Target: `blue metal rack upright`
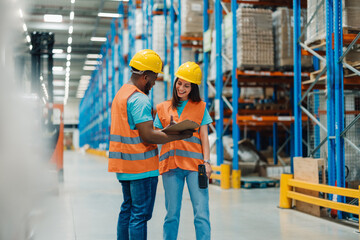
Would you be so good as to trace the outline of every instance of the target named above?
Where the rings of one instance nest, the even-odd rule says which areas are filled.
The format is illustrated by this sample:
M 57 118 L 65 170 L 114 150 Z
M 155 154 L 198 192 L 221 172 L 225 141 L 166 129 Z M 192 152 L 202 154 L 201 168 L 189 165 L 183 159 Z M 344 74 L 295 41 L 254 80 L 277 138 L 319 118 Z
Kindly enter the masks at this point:
M 223 133 L 223 106 L 224 108 L 222 96 L 223 82 L 222 59 L 222 29 L 221 25 L 222 21 L 222 8 L 220 0 L 215 0 L 215 17 L 216 39 L 216 75 L 215 86 L 216 90 L 215 97 L 215 113 L 216 141 L 217 165 L 220 166 L 223 162 L 223 139 L 222 141 Z
M 170 62 L 169 66 L 170 78 L 170 89 L 173 89 L 174 79 L 175 75 L 174 62 L 174 49 L 175 35 L 175 31 L 174 27 L 175 23 L 175 13 L 173 1 L 171 1 L 170 8 Z
M 237 144 L 240 139 L 240 136 L 239 127 L 236 121 L 237 117 L 238 102 L 237 100 L 239 97 L 239 93 L 237 77 L 237 34 L 235 34 L 237 31 L 236 27 L 237 25 L 236 11 L 237 9 L 237 1 L 235 0 L 231 0 L 232 23 L 232 47 L 233 45 L 232 54 L 233 58 L 232 73 L 231 71 L 232 77 L 232 86 L 233 90 L 232 97 L 233 101 L 232 102 L 232 115 L 233 123 L 232 127 L 233 147 L 233 170 L 239 170 L 238 157 L 238 144 Z
M 168 42 L 167 35 L 168 17 L 168 13 L 167 4 L 166 0 L 164 0 L 163 5 L 164 3 L 163 9 L 163 13 L 165 22 L 164 31 L 164 46 L 165 50 L 164 51 L 164 68 L 169 66 L 168 59 Z M 168 100 L 168 80 L 167 78 L 166 80 L 164 75 L 164 92 L 165 90 L 164 96 L 165 100 Z

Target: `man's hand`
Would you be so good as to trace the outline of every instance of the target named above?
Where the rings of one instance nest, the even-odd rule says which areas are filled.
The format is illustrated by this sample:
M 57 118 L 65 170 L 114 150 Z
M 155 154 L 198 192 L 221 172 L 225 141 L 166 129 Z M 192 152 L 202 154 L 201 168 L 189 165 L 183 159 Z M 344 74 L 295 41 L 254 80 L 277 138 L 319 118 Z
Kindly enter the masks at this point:
M 180 135 L 185 137 L 181 138 L 184 139 L 192 137 L 194 132 L 195 132 L 195 130 L 189 129 L 187 130 L 182 131 L 181 130 Z
M 212 173 L 212 169 L 210 163 L 206 162 L 204 163 L 206 170 L 206 174 L 208 178 L 209 180 Z

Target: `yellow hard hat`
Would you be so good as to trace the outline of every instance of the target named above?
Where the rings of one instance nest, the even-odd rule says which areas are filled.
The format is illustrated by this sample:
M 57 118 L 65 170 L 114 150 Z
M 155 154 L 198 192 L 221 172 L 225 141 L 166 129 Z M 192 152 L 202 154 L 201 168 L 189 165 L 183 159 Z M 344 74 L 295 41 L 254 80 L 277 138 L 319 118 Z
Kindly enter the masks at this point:
M 164 73 L 160 70 L 162 70 L 162 61 L 160 57 L 155 51 L 149 49 L 145 49 L 136 53 L 131 60 L 129 66 L 130 66 L 140 71 L 145 71 L 149 70 L 154 72 L 157 73 Z
M 199 66 L 199 65 L 194 62 L 186 62 L 179 67 L 175 74 L 175 76 L 191 83 L 193 83 L 199 85 L 201 84 L 202 74 L 201 70 Z

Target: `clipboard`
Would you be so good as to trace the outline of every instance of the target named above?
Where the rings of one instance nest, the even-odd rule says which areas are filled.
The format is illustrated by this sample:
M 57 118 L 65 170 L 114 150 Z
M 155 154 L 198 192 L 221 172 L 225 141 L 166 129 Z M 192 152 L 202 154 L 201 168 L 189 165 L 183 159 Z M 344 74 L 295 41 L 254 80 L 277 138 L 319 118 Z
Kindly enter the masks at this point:
M 186 120 L 182 121 L 173 125 L 167 127 L 161 130 L 161 131 L 166 133 L 171 132 L 180 132 L 186 130 L 195 130 L 195 129 L 200 127 L 200 125 L 193 121 L 189 120 Z

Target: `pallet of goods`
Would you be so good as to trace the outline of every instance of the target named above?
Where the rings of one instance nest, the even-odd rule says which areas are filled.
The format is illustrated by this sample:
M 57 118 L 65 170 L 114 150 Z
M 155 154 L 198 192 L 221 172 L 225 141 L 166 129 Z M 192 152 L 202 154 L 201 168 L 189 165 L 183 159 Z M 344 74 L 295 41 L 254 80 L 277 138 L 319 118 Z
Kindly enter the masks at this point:
M 275 64 L 276 68 L 282 71 L 293 71 L 293 64 L 294 66 L 293 57 L 293 10 L 285 7 L 278 8 L 272 15 L 273 17 L 273 23 L 275 43 Z M 303 69 L 310 69 L 312 66 L 312 56 L 302 56 L 301 63 Z M 303 23 L 306 22 L 306 11 L 302 9 L 301 14 L 301 20 Z M 301 25 L 304 27 L 304 24 Z
M 272 26 L 272 11 L 267 9 L 257 9 L 245 7 L 240 7 L 237 11 L 237 23 L 238 53 L 237 57 L 238 63 L 238 67 L 242 70 L 248 69 L 251 70 L 274 70 L 274 40 Z

